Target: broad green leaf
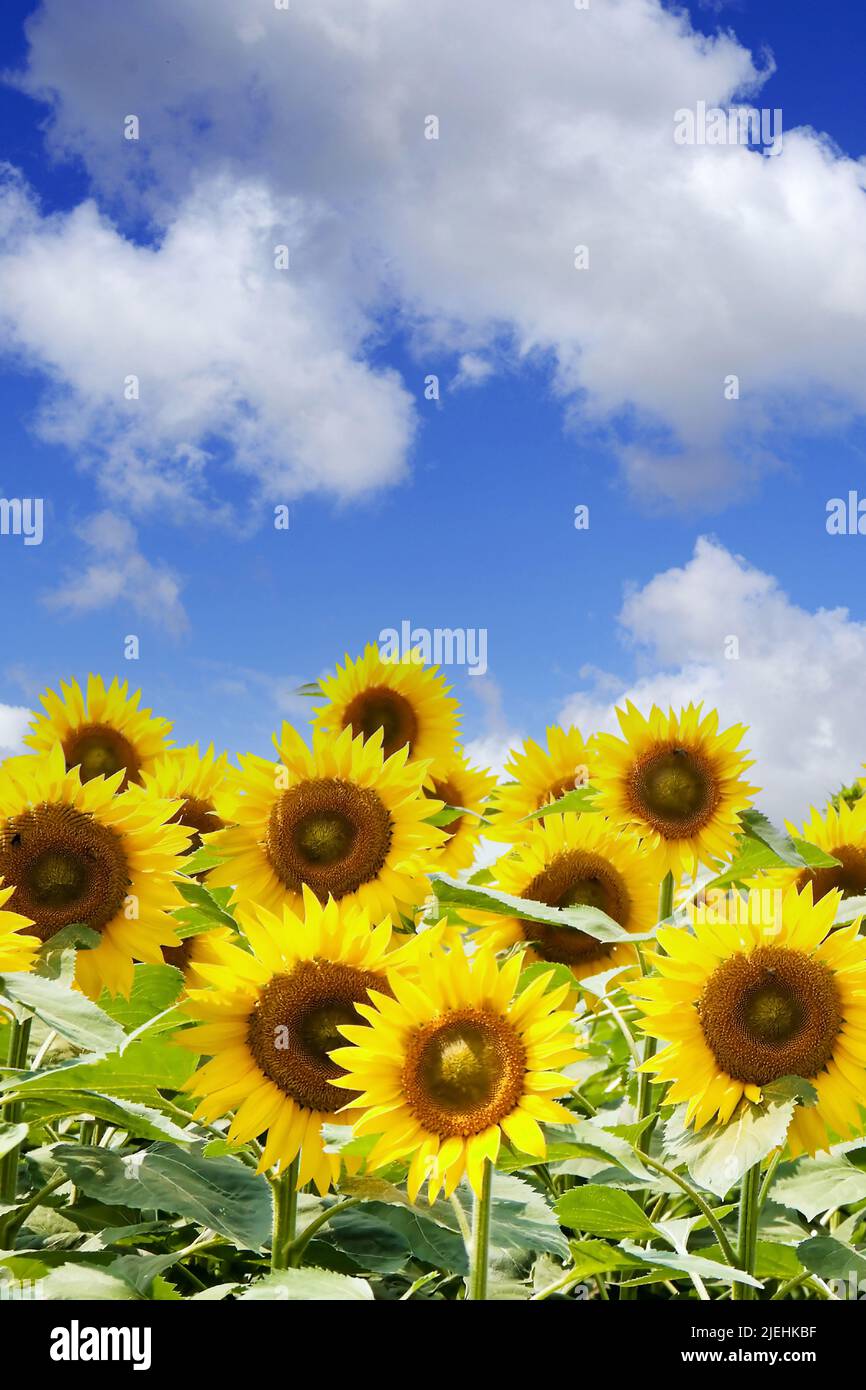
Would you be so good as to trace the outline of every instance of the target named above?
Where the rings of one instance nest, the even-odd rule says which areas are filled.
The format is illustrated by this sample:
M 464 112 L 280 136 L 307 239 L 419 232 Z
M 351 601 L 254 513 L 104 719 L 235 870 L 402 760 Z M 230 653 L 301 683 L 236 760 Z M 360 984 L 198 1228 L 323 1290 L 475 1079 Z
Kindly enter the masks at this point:
M 44 1152 L 83 1191 L 103 1202 L 134 1209 L 173 1212 L 225 1236 L 240 1249 L 262 1250 L 270 1240 L 272 1216 L 272 1202 L 266 1178 L 256 1175 L 237 1158 L 205 1158 L 198 1152 L 185 1152 L 172 1145 L 159 1143 L 144 1151 L 114 1150 L 59 1144 Z
M 43 1299 L 67 1301 L 131 1301 L 141 1297 L 127 1280 L 93 1264 L 66 1263 L 48 1274 L 38 1285 L 39 1296 Z
M 313 1267 L 287 1270 L 271 1274 L 238 1291 L 237 1296 L 241 1301 L 373 1301 L 373 1292 L 366 1280 Z
M 629 941 L 633 943 L 653 939 L 656 929 L 646 933 L 629 933 L 601 910 L 589 907 L 555 908 L 543 903 L 521 898 L 482 886 L 462 883 L 444 874 L 435 873 L 430 876 L 432 889 L 440 905 L 467 908 L 539 922 L 546 925 L 575 928 L 603 942 Z
M 866 1257 L 849 1245 L 831 1236 L 812 1236 L 797 1245 L 797 1254 L 803 1266 L 811 1272 L 824 1279 L 853 1280 L 854 1284 L 866 1281 Z
M 618 1240 L 628 1236 L 649 1239 L 655 1235 L 655 1229 L 638 1204 L 629 1194 L 621 1190 L 592 1184 L 569 1189 L 557 1200 L 555 1208 L 560 1223 L 574 1230 L 594 1236 L 603 1236 Z
M 153 1140 L 169 1140 L 176 1143 L 191 1144 L 198 1138 L 195 1133 L 187 1133 L 176 1123 L 153 1107 L 129 1100 L 86 1091 L 65 1091 L 41 1093 L 38 1088 L 27 1088 L 28 1113 L 33 1123 L 50 1123 L 59 1118 L 77 1115 L 88 1115 L 108 1123 L 138 1138 Z
M 41 946 L 35 968 L 37 974 L 54 979 L 67 978 L 70 982 L 74 972 L 75 952 L 80 949 L 93 949 L 101 944 L 101 934 L 81 923 L 74 923 L 63 928 Z
M 758 839 L 744 837 L 739 840 L 737 852 L 733 861 L 726 869 L 704 885 L 704 892 L 743 884 L 761 871 L 782 867 L 788 864 L 770 846 Z M 836 866 L 839 861 L 816 846 L 795 837 L 791 840 L 795 851 L 804 866 L 816 869 Z
M 406 1252 L 421 1262 L 446 1271 L 463 1274 L 468 1272 L 466 1249 L 461 1235 L 431 1218 L 423 1208 L 371 1201 L 358 1210 L 375 1218 L 379 1226 L 397 1236 Z M 359 1232 L 351 1219 L 355 1213 L 347 1212 L 335 1218 L 330 1224 L 336 1243 L 347 1253 L 353 1256 L 358 1248 L 357 1239 Z M 356 1237 L 354 1249 L 347 1239 L 350 1233 Z
M 747 1170 L 785 1142 L 789 1126 L 799 1097 L 814 1099 L 814 1089 L 799 1078 L 784 1078 L 763 1088 L 764 1099 L 758 1105 L 742 1100 L 726 1125 L 710 1124 L 697 1131 L 684 1125 L 685 1106 L 676 1107 L 665 1128 L 665 1149 L 676 1161 L 685 1163 L 694 1182 L 723 1198 L 741 1178 Z
M 759 1240 L 756 1245 L 755 1276 L 763 1281 L 774 1279 L 785 1281 L 796 1277 L 803 1272 L 803 1267 L 794 1248 L 768 1240 Z M 725 1264 L 724 1255 L 717 1245 L 701 1251 L 702 1257 Z
M 0 974 L 0 994 L 35 1014 L 44 1023 L 76 1046 L 95 1052 L 103 1052 L 119 1046 L 124 1038 L 123 1030 L 109 1015 L 82 994 L 54 979 L 26 973 Z
M 208 846 L 202 846 L 184 858 L 183 875 L 191 876 L 203 873 L 223 862 L 223 856 Z
M 181 971 L 170 965 L 137 964 L 134 968 L 133 983 L 129 997 L 113 996 L 104 991 L 98 1002 L 101 1008 L 119 1023 L 127 1035 L 133 1033 L 169 1009 L 177 1000 L 183 987 L 183 977 Z
M 801 868 L 805 866 L 805 862 L 797 850 L 791 835 L 785 830 L 773 825 L 763 813 L 753 808 L 740 811 L 740 820 L 747 838 L 756 839 L 771 849 L 778 859 L 788 866 Z
M 855 1166 L 842 1156 L 825 1156 L 802 1159 L 777 1176 L 772 1191 L 773 1201 L 800 1211 L 810 1222 L 821 1213 L 866 1200 L 866 1171 Z
M 236 929 L 237 925 L 235 919 L 225 910 L 216 897 L 205 885 L 192 880 L 179 880 L 177 884 L 178 891 L 185 900 L 200 911 L 212 916 L 213 922 Z
M 25 1123 L 0 1123 L 0 1158 L 10 1152 L 21 1144 L 27 1136 L 30 1127 Z
M 84 1057 L 47 1070 L 29 1073 L 15 1082 L 15 1089 L 24 1092 L 31 1088 L 45 1095 L 71 1090 L 92 1090 L 118 1097 L 137 1099 L 146 1104 L 159 1104 L 157 1087 L 178 1091 L 196 1068 L 196 1060 L 194 1056 L 165 1038 L 147 1036 L 129 1043 L 122 1052 L 113 1052 L 106 1056 Z
M 728 1284 L 743 1283 L 759 1289 L 763 1287 L 761 1281 L 745 1273 L 702 1256 L 687 1254 L 659 1249 L 655 1247 L 643 1248 L 628 1240 L 622 1240 L 620 1247 L 622 1251 L 647 1264 L 673 1270 L 687 1276 L 694 1274 L 703 1279 L 716 1279 Z
M 444 827 L 449 825 L 465 816 L 469 816 L 480 825 L 486 825 L 491 823 L 485 815 L 480 812 L 461 806 L 446 805 L 441 810 L 426 818 L 427 823 L 439 827 Z
M 553 1212 L 544 1199 L 525 1182 L 511 1175 L 494 1172 L 491 1211 L 491 1247 L 494 1252 L 510 1252 L 543 1251 L 564 1259 L 567 1255 L 567 1243 Z M 459 1229 L 451 1203 L 440 1198 L 429 1212 L 433 1218 L 453 1230 Z M 458 1186 L 455 1194 L 464 1211 L 467 1220 L 471 1220 L 474 1199 L 466 1181 Z
M 523 821 L 531 821 L 544 818 L 550 815 L 557 814 L 594 812 L 598 810 L 596 802 L 597 790 L 586 785 L 570 791 L 557 800 L 539 808 L 523 818 Z
M 622 1251 L 620 1247 L 601 1240 L 583 1240 L 569 1242 L 573 1263 L 573 1272 L 577 1278 L 583 1279 L 612 1272 L 616 1270 L 641 1267 L 641 1262 Z

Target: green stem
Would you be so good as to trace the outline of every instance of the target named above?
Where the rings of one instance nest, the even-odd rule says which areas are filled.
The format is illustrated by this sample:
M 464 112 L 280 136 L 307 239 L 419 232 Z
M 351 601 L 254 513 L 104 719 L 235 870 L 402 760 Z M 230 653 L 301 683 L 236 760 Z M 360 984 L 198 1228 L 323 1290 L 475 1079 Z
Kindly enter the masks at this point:
M 653 1084 L 650 1074 L 642 1069 L 638 1074 L 637 1117 L 639 1123 L 647 1118 L 653 1111 Z M 658 921 L 663 922 L 673 913 L 674 888 L 673 874 L 669 870 L 660 884 L 658 906 Z M 656 1053 L 657 1040 L 647 1033 L 644 1042 L 642 1063 L 646 1065 Z M 648 1149 L 652 1133 L 651 1125 L 640 1139 L 640 1152 Z M 642 971 L 644 968 L 643 952 L 640 956 Z
M 741 1187 L 738 1246 L 738 1265 L 746 1274 L 754 1274 L 755 1265 L 759 1209 L 758 1201 L 760 1185 L 760 1162 L 749 1168 L 743 1178 Z M 743 1284 L 734 1284 L 732 1291 L 733 1300 L 746 1301 L 756 1298 L 753 1286 Z
M 473 1212 L 470 1269 L 467 1291 L 467 1298 L 474 1301 L 483 1301 L 487 1299 L 490 1230 L 491 1220 L 491 1202 L 493 1167 L 489 1159 L 484 1159 L 481 1193 L 475 1197 Z
M 32 1020 L 29 1015 L 23 1018 L 15 1017 L 10 1021 L 6 1067 L 11 1070 L 23 1070 L 26 1066 Z M 18 1170 L 20 1146 L 16 1146 L 0 1159 L 0 1205 L 7 1206 L 14 1205 L 17 1193 Z M 5 1248 L 16 1213 L 12 1213 L 0 1218 L 0 1248 Z M 21 1120 L 24 1108 L 23 1099 L 8 1106 L 5 1117 L 8 1124 L 18 1124 Z
M 270 1179 L 273 1198 L 273 1230 L 271 1248 L 271 1272 L 281 1271 L 289 1268 L 289 1251 L 295 1240 L 298 1198 L 297 1185 L 300 1161 L 300 1153 L 286 1169 Z
M 677 1173 L 663 1164 L 641 1152 L 641 1160 L 646 1166 L 671 1180 L 685 1192 L 708 1222 L 718 1241 L 729 1267 L 737 1267 L 737 1261 L 727 1237 L 718 1220 L 699 1192 Z
M 302 1264 L 305 1251 L 313 1236 L 335 1216 L 346 1209 L 358 1204 L 361 1199 L 356 1197 L 348 1197 L 327 1208 L 309 1222 L 302 1232 L 296 1238 L 292 1244 L 289 1253 L 289 1267 L 296 1268 Z
M 780 1148 L 775 1153 L 769 1165 L 758 1195 L 758 1214 L 759 1216 L 769 1195 L 778 1168 L 782 1157 L 782 1149 Z
M 47 1196 L 68 1181 L 65 1174 L 56 1174 L 28 1199 L 15 1208 L 6 1218 L 5 1240 L 10 1241 L 24 1223 L 31 1212 L 41 1205 Z

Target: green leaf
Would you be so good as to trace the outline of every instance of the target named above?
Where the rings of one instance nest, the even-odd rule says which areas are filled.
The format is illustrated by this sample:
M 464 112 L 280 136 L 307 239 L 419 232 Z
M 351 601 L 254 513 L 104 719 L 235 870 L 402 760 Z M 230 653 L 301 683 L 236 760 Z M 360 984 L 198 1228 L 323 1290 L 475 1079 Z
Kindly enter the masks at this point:
M 137 1099 L 145 1103 L 158 1104 L 160 1099 L 156 1087 L 178 1091 L 196 1068 L 196 1057 L 164 1038 L 148 1036 L 131 1042 L 121 1051 L 102 1056 L 82 1057 L 50 1069 L 29 1073 L 13 1082 L 6 1083 L 23 1092 L 33 1089 L 44 1095 L 73 1090 L 91 1090 L 117 1097 Z
M 426 823 L 440 827 L 444 827 L 449 825 L 465 816 L 470 816 L 483 826 L 491 823 L 485 815 L 480 812 L 461 806 L 446 805 L 439 811 L 430 816 L 425 818 Z
M 63 928 L 41 946 L 35 969 L 37 974 L 58 980 L 66 975 L 71 979 L 74 969 L 75 952 L 80 949 L 88 950 L 99 946 L 101 942 L 101 934 L 82 923 L 73 923 Z
M 184 858 L 183 871 L 184 875 L 193 876 L 207 871 L 223 862 L 223 856 L 208 846 L 203 846 Z
M 785 866 L 788 862 L 761 840 L 746 836 L 739 839 L 737 853 L 729 867 L 704 885 L 704 893 L 719 889 L 743 884 L 761 871 Z M 840 862 L 816 846 L 795 837 L 791 839 L 795 852 L 804 866 L 815 869 L 835 866 Z
M 440 905 L 451 905 L 534 921 L 559 927 L 569 927 L 582 931 L 600 941 L 607 942 L 629 941 L 633 943 L 653 939 L 656 929 L 646 933 L 629 933 L 605 913 L 592 907 L 555 908 L 543 903 L 521 898 L 478 885 L 473 886 L 437 872 L 429 876 L 433 891 Z
M 523 817 L 521 821 L 530 821 L 544 818 L 552 814 L 581 813 L 594 812 L 598 809 L 596 803 L 597 789 L 587 786 L 574 789 L 555 801 L 543 806 Z
M 101 1008 L 119 1023 L 125 1033 L 129 1034 L 137 1031 L 168 1010 L 177 1002 L 183 987 L 183 973 L 172 965 L 139 964 L 134 967 L 133 982 L 129 997 L 113 996 L 104 991 L 98 1002 Z
M 271 1274 L 240 1290 L 237 1296 L 242 1301 L 372 1301 L 373 1297 L 372 1289 L 366 1280 L 314 1267 L 291 1269 Z
M 190 880 L 179 880 L 177 884 L 178 891 L 185 900 L 199 910 L 211 917 L 214 923 L 237 929 L 237 924 L 235 920 L 223 907 L 212 892 L 203 884 Z
M 124 1032 L 115 1021 L 87 997 L 54 979 L 26 973 L 0 974 L 0 994 L 35 1014 L 44 1023 L 76 1046 L 95 1052 L 107 1051 L 118 1046 L 124 1039 Z
M 28 1113 L 34 1123 L 45 1124 L 66 1116 L 89 1115 L 113 1125 L 135 1137 L 150 1140 L 169 1140 L 176 1143 L 190 1144 L 196 1141 L 197 1136 L 186 1132 L 173 1121 L 152 1107 L 129 1100 L 86 1091 L 40 1093 L 38 1087 L 27 1089 Z
M 125 1279 L 93 1264 L 67 1263 L 56 1269 L 38 1283 L 37 1287 L 39 1298 L 51 1300 L 126 1301 L 135 1300 L 141 1297 Z
M 685 1106 L 676 1107 L 665 1128 L 665 1149 L 676 1161 L 685 1163 L 694 1182 L 723 1198 L 739 1180 L 747 1170 L 785 1142 L 789 1126 L 799 1099 L 815 1100 L 814 1088 L 800 1078 L 783 1078 L 763 1088 L 763 1101 L 757 1105 L 742 1099 L 727 1125 L 710 1124 L 697 1131 L 684 1125 Z
M 761 1281 L 745 1273 L 702 1256 L 693 1255 L 659 1249 L 655 1247 L 643 1248 L 628 1240 L 623 1240 L 620 1246 L 621 1250 L 646 1264 L 673 1270 L 687 1276 L 694 1274 L 703 1279 L 714 1279 L 728 1284 L 743 1283 L 759 1289 L 763 1287 Z
M 853 1277 L 858 1283 L 866 1279 L 866 1257 L 849 1245 L 831 1236 L 815 1236 L 802 1241 L 797 1247 L 797 1254 L 801 1262 L 806 1269 L 824 1279 L 839 1279 L 847 1281 Z
M 821 1213 L 866 1200 L 866 1173 L 843 1157 L 827 1155 L 821 1157 L 801 1159 L 786 1172 L 781 1172 L 777 1175 L 772 1192 L 773 1201 L 800 1211 L 810 1222 Z
M 172 1212 L 216 1231 L 241 1249 L 262 1250 L 271 1239 L 272 1204 L 267 1181 L 235 1158 L 204 1158 L 199 1152 L 185 1152 L 172 1145 L 159 1143 L 143 1151 L 115 1150 L 60 1144 L 43 1151 L 81 1190 L 105 1203 L 136 1209 Z
M 601 1240 L 570 1241 L 570 1246 L 573 1262 L 573 1273 L 579 1280 L 623 1269 L 641 1267 L 642 1262 L 623 1252 L 620 1247 L 609 1244 Z
M 588 1184 L 568 1190 L 556 1203 L 555 1210 L 560 1223 L 574 1230 L 591 1235 L 619 1239 L 627 1236 L 648 1239 L 655 1235 L 655 1230 L 636 1201 L 626 1192 L 609 1187 Z
M 16 1148 L 24 1141 L 29 1131 L 28 1125 L 24 1123 L 0 1123 L 0 1158 Z

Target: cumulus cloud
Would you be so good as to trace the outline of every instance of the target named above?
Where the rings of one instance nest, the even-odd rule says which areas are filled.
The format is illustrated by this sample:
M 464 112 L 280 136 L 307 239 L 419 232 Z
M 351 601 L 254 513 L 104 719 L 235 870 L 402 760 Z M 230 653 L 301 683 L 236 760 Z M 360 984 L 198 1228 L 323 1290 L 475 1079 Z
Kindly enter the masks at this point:
M 630 682 L 587 671 L 588 688 L 569 697 L 559 715 L 564 722 L 577 724 L 585 732 L 618 728 L 613 707 L 628 698 L 644 710 L 655 702 L 663 707 L 701 700 L 719 709 L 723 722 L 750 725 L 745 741 L 756 760 L 752 781 L 766 789 L 757 802 L 775 818 L 804 816 L 811 804 L 823 805 L 834 790 L 857 775 L 866 757 L 866 731 L 863 719 L 862 674 L 866 666 L 866 624 L 852 620 L 846 608 L 806 610 L 793 603 L 774 577 L 754 567 L 713 540 L 701 538 L 689 563 L 659 574 L 626 597 L 620 616 L 623 632 L 645 674 Z
M 411 432 L 409 405 L 397 382 L 360 361 L 371 322 L 396 308 L 419 352 L 545 361 L 572 429 L 608 427 L 623 468 L 638 492 L 686 501 L 723 497 L 775 464 L 788 429 L 803 421 L 852 419 L 866 407 L 866 209 L 863 167 L 810 130 L 785 131 L 782 153 L 768 158 L 735 146 L 680 146 L 672 138 L 677 109 L 759 99 L 764 72 L 730 33 L 709 40 L 691 30 L 687 15 L 653 0 L 607 0 L 584 11 L 557 0 L 503 6 L 500 0 L 441 0 L 433 7 L 402 0 L 329 0 L 240 11 L 234 0 L 154 0 L 144 8 L 91 0 L 84 14 L 60 0 L 45 0 L 28 25 L 31 47 L 21 86 L 50 104 L 49 139 L 56 153 L 82 155 L 101 195 L 151 216 L 167 232 L 159 251 L 131 246 L 87 208 L 31 237 L 32 248 L 83 246 L 75 267 L 88 325 L 57 351 L 50 341 L 69 294 L 39 304 L 48 328 L 35 328 L 33 307 L 13 296 L 11 323 L 21 343 L 79 396 L 79 422 L 111 398 L 99 361 L 127 360 L 132 343 L 112 321 L 138 305 L 156 415 L 175 451 L 156 473 L 197 470 L 207 444 L 198 425 L 209 410 L 246 467 L 263 455 L 285 483 L 347 490 L 398 478 Z M 260 266 L 257 234 L 287 205 L 294 207 L 301 251 L 280 291 Z M 233 202 L 220 180 L 232 169 L 260 182 Z M 125 113 L 141 117 L 140 141 L 120 138 Z M 328 307 L 308 281 L 313 267 L 333 289 Z M 77 351 L 93 337 L 97 362 L 86 374 Z M 37 257 L 13 251 L 13 285 Z M 93 49 L 112 55 L 92 82 Z M 575 270 L 575 246 L 588 247 L 589 268 Z M 725 398 L 725 379 L 739 377 L 739 399 Z M 40 259 L 41 283 L 61 277 Z M 173 371 L 158 371 L 163 349 Z
M 188 629 L 188 619 L 180 598 L 181 584 L 169 569 L 146 559 L 139 550 L 136 530 L 126 518 L 106 510 L 91 517 L 77 529 L 88 558 L 68 574 L 58 587 L 44 596 L 44 602 L 51 608 L 78 614 L 100 610 L 121 601 L 136 614 L 178 636 Z
M 31 716 L 31 711 L 23 707 L 0 704 L 0 759 L 28 751 L 23 742 Z

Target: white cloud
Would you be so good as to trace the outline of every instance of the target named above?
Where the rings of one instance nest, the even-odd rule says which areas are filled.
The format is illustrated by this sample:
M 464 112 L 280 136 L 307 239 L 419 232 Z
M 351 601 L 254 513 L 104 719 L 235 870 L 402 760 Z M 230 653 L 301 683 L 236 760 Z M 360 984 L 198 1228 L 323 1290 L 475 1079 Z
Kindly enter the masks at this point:
M 110 402 L 108 452 L 119 481 L 145 447 L 134 430 L 115 445 L 119 414 L 108 378 L 140 338 L 156 435 L 172 446 L 145 470 L 146 486 L 171 490 L 170 473 L 198 479 L 206 418 L 225 434 L 243 466 L 293 489 L 321 486 L 341 494 L 399 478 L 411 432 L 409 402 L 396 382 L 359 362 L 375 311 L 398 307 L 426 363 L 440 349 L 480 359 L 489 353 L 545 359 L 573 427 L 614 423 L 622 465 L 638 491 L 682 499 L 726 496 L 753 474 L 774 466 L 786 429 L 822 418 L 849 419 L 866 408 L 866 209 L 863 167 L 808 130 L 786 131 L 782 154 L 766 159 L 734 147 L 680 147 L 672 140 L 676 109 L 760 98 L 761 72 L 731 34 L 708 40 L 692 32 L 686 15 L 651 0 L 609 0 L 580 12 L 565 0 L 439 0 L 433 7 L 406 0 L 296 0 L 288 12 L 264 6 L 240 16 L 235 0 L 153 0 L 144 8 L 91 0 L 84 13 L 60 0 L 46 0 L 28 26 L 32 45 L 23 86 L 52 104 L 50 139 L 55 151 L 81 154 L 101 191 L 151 214 L 167 235 L 158 253 L 125 243 L 89 208 L 31 233 L 27 251 L 12 252 L 10 322 L 24 345 L 76 394 L 75 422 L 91 430 Z M 299 255 L 279 291 L 261 265 L 261 243 L 292 207 Z M 227 191 L 226 170 L 241 169 L 257 190 Z M 141 116 L 140 141 L 120 138 L 125 113 Z M 725 400 L 722 381 L 731 372 L 740 377 L 740 400 Z M 590 248 L 590 269 L 573 269 L 577 244 Z M 95 43 L 111 59 L 91 81 Z M 424 139 L 425 117 L 439 117 L 439 140 Z
M 639 665 L 648 672 L 612 691 L 612 678 L 587 671 L 591 687 L 568 698 L 560 714 L 562 722 L 577 724 L 584 732 L 617 728 L 613 707 L 628 698 L 645 711 L 653 702 L 665 707 L 700 700 L 718 708 L 724 724 L 743 722 L 751 727 L 744 741 L 757 761 L 749 776 L 764 789 L 757 802 L 775 818 L 804 816 L 811 804 L 823 805 L 834 790 L 857 775 L 866 756 L 862 685 L 866 659 L 866 624 L 851 620 L 846 608 L 807 610 L 794 604 L 771 575 L 761 572 L 711 539 L 701 538 L 689 563 L 659 574 L 627 597 L 620 615 L 625 637 L 635 648 Z M 739 660 L 725 658 L 726 644 L 732 636 L 739 642 Z
M 23 742 L 32 714 L 30 710 L 23 707 L 0 704 L 0 759 L 28 751 Z
M 139 551 L 136 530 L 127 519 L 106 510 L 88 519 L 77 531 L 90 558 L 75 568 L 57 588 L 44 596 L 45 603 L 53 608 L 78 614 L 99 610 L 121 601 L 136 614 L 178 636 L 188 629 L 189 623 L 180 597 L 181 583 L 167 567 L 149 562 Z

